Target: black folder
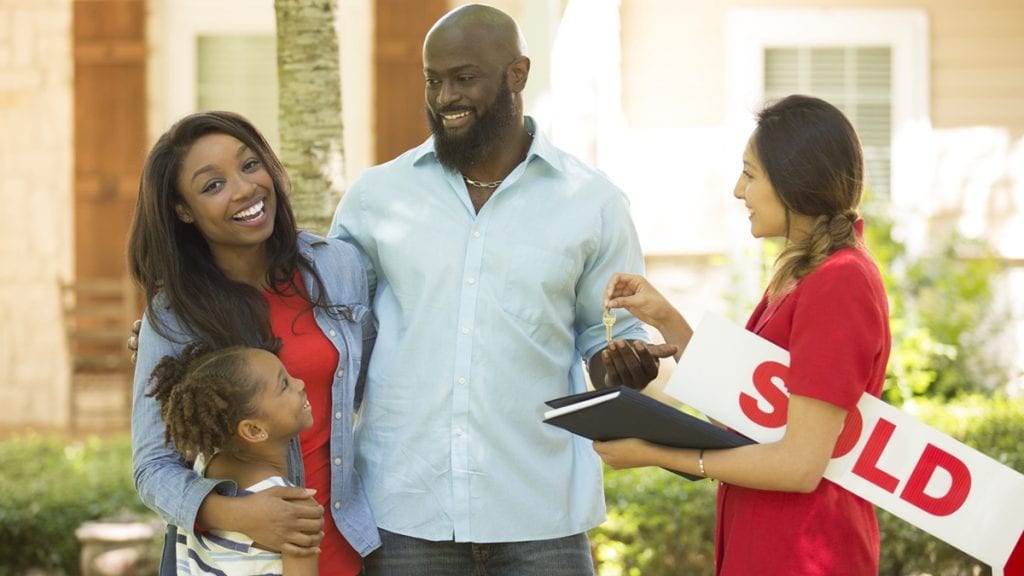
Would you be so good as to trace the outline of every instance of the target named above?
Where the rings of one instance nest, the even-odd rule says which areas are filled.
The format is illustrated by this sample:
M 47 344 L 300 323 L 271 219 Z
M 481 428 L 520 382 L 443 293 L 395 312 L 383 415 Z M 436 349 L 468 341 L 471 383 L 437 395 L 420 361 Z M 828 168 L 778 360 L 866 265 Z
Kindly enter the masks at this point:
M 754 443 L 751 439 L 729 430 L 724 429 L 628 387 L 620 386 L 556 398 L 545 403 L 553 409 L 545 411 L 544 422 L 564 429 L 589 439 L 602 441 L 626 438 L 639 438 L 658 444 L 680 448 L 709 449 L 729 448 Z M 695 481 L 702 477 L 670 470 L 679 475 Z

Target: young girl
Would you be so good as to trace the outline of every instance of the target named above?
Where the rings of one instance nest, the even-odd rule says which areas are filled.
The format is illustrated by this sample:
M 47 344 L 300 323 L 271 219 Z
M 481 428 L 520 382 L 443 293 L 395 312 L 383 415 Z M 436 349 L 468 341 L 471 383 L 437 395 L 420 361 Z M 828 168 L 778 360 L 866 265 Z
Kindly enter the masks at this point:
M 763 109 L 743 156 L 743 170 L 733 193 L 747 207 L 753 237 L 784 237 L 786 242 L 765 295 L 748 320 L 747 329 L 790 351 L 790 369 L 786 384 L 791 394 L 784 437 L 776 442 L 715 451 L 667 448 L 632 439 L 594 444 L 604 461 L 616 468 L 654 465 L 719 479 L 715 566 L 720 575 L 865 575 L 878 573 L 879 533 L 873 505 L 822 477 L 847 414 L 865 392 L 877 396 L 881 393 L 891 345 L 887 301 L 879 271 L 862 243 L 863 222 L 856 211 L 861 198 L 864 170 L 860 144 L 852 125 L 837 108 L 819 99 L 795 94 Z M 623 308 L 661 331 L 667 342 L 678 346 L 677 360 L 693 333 L 688 322 L 646 279 L 619 273 L 608 283 L 605 306 Z
M 167 356 L 155 368 L 151 377 L 152 387 L 148 395 L 156 398 L 166 427 L 165 442 L 172 443 L 185 459 L 195 458 L 195 470 L 202 475 L 232 481 L 245 493 L 252 493 L 276 486 L 289 486 L 288 444 L 313 423 L 313 417 L 303 381 L 289 375 L 277 356 L 267 350 L 237 346 L 213 351 L 197 343 L 188 345 L 179 357 Z M 215 531 L 181 534 L 177 540 L 177 574 L 220 574 L 224 575 L 281 574 L 288 576 L 317 574 L 317 557 L 275 553 L 259 548 L 241 532 Z

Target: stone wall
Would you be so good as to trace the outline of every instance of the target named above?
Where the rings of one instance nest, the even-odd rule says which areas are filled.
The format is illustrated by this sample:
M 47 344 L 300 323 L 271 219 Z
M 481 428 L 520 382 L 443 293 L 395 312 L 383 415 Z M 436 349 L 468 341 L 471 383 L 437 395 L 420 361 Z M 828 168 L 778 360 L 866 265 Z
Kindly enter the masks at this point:
M 37 427 L 60 426 L 66 419 L 66 359 L 58 296 L 59 279 L 70 274 L 72 249 L 71 242 L 72 107 L 71 0 L 0 0 L 0 191 L 4 216 L 0 234 L 0 430 L 31 424 Z

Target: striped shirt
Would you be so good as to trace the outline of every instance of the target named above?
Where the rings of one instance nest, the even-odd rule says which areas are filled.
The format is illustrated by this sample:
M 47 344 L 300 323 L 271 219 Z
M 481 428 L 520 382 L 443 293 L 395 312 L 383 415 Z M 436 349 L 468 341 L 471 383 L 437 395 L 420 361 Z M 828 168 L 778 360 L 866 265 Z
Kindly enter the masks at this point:
M 220 576 L 261 576 L 282 575 L 283 570 L 281 554 L 253 546 L 253 540 L 244 533 L 220 530 L 197 531 L 194 537 L 185 531 L 178 531 L 176 543 L 177 575 L 182 576 L 213 575 Z M 278 486 L 293 486 L 285 478 L 274 476 L 265 479 L 244 490 L 237 491 L 239 496 L 249 494 Z M 202 474 L 204 466 L 201 457 L 196 460 L 195 470 Z

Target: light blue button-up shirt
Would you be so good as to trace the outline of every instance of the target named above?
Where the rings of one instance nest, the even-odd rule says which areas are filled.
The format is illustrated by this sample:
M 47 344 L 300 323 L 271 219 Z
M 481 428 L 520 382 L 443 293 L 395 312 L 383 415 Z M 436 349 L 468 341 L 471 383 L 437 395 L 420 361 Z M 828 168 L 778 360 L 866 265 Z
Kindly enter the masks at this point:
M 499 542 L 556 538 L 585 531 L 601 523 L 605 516 L 600 463 L 589 441 L 541 422 L 546 400 L 586 390 L 583 360 L 605 347 L 605 331 L 601 321 L 604 286 L 615 271 L 643 272 L 642 254 L 624 193 L 602 174 L 553 146 L 526 120 L 535 137 L 525 161 L 515 168 L 476 215 L 460 175 L 444 170 L 436 160 L 431 139 L 388 163 L 367 170 L 348 190 L 335 215 L 330 235 L 355 240 L 369 256 L 379 276 L 374 309 L 380 323 L 356 434 L 356 462 L 380 528 L 428 540 Z M 616 338 L 648 339 L 638 320 L 622 315 L 615 327 Z

